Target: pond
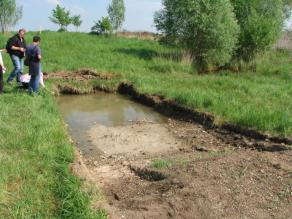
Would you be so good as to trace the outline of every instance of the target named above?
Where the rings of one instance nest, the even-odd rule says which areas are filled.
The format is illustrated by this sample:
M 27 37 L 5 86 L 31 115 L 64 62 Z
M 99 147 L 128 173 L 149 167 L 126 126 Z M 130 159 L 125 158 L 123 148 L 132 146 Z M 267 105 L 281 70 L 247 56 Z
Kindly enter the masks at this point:
M 117 94 L 98 93 L 91 95 L 62 95 L 57 98 L 59 109 L 69 127 L 69 131 L 75 143 L 83 154 L 90 154 L 94 153 L 99 154 L 101 153 L 98 148 L 92 145 L 88 133 L 89 130 L 96 125 L 102 125 L 107 127 L 126 126 L 138 121 L 145 121 L 153 123 L 163 124 L 167 122 L 167 118 L 156 112 L 152 109 L 141 104 L 134 102 L 128 98 Z

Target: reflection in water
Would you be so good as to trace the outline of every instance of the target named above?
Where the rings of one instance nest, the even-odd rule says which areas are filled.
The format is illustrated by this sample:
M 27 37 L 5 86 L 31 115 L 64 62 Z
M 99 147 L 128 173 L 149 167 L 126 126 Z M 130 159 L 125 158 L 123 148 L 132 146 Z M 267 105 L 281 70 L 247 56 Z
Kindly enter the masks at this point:
M 125 125 L 131 123 L 132 121 L 144 119 L 157 123 L 165 123 L 167 119 L 150 108 L 134 102 L 120 95 L 107 94 L 103 93 L 98 94 L 77 96 L 65 95 L 58 97 L 57 101 L 61 112 L 65 120 L 69 127 L 72 137 L 78 144 L 79 149 L 84 153 L 91 153 L 93 149 L 88 141 L 87 130 L 94 125 L 98 123 L 107 126 L 116 126 Z

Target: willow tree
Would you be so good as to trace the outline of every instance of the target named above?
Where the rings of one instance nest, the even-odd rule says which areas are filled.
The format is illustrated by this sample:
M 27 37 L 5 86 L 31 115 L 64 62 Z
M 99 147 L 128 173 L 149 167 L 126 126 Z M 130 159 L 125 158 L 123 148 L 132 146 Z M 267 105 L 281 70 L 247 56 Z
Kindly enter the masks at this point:
M 287 19 L 291 18 L 292 10 L 292 0 L 283 0 L 283 6 L 284 18 Z
M 157 12 L 154 19 L 157 29 L 163 34 L 163 41 L 180 46 L 188 50 L 192 55 L 195 64 L 196 64 L 200 71 L 204 71 L 224 65 L 230 61 L 236 46 L 238 37 L 239 29 L 232 7 L 229 0 L 184 0 L 163 0 L 163 9 Z
M 122 0 L 112 0 L 112 3 L 109 5 L 108 10 L 108 15 L 111 22 L 112 29 L 115 31 L 119 30 L 122 26 L 122 25 L 125 20 L 125 8 L 124 1 Z
M 252 61 L 255 58 L 256 54 L 270 48 L 276 41 L 282 30 L 285 17 L 289 15 L 290 0 L 283 1 L 281 0 L 254 0 L 250 1 L 244 0 L 231 0 L 238 23 L 240 26 L 240 31 L 238 47 L 235 58 L 241 60 L 248 62 Z

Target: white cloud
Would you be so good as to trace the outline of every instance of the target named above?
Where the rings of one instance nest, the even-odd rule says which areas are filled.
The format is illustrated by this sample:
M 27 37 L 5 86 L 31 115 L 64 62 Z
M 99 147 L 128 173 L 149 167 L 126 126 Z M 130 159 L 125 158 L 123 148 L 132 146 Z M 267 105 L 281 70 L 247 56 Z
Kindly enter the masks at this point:
M 83 8 L 77 5 L 70 5 L 66 6 L 66 10 L 67 8 L 71 13 L 72 14 L 78 14 L 82 15 L 86 14 L 86 10 Z
M 60 4 L 60 0 L 47 0 L 48 3 L 53 5 L 57 5 Z

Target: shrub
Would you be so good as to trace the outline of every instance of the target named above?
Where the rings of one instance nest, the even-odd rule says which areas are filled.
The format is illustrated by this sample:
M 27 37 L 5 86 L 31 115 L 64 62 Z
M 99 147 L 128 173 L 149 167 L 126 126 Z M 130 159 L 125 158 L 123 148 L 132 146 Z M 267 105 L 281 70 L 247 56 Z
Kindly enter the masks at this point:
M 283 4 L 282 0 L 254 0 L 250 1 L 242 0 L 231 0 L 238 23 L 240 26 L 240 32 L 239 39 L 238 48 L 235 55 L 235 60 L 243 60 L 246 62 L 250 62 L 255 58 L 256 54 L 269 48 L 274 44 L 280 33 L 283 26 L 284 13 Z
M 228 0 L 195 0 L 197 1 L 191 0 L 184 1 L 178 0 L 164 0 L 163 3 L 164 7 L 161 11 L 156 12 L 154 20 L 157 28 L 163 35 L 162 41 L 181 46 L 190 51 L 199 71 L 205 71 L 215 67 L 224 65 L 230 61 L 236 46 L 238 37 L 239 29 L 234 15 L 232 6 Z

